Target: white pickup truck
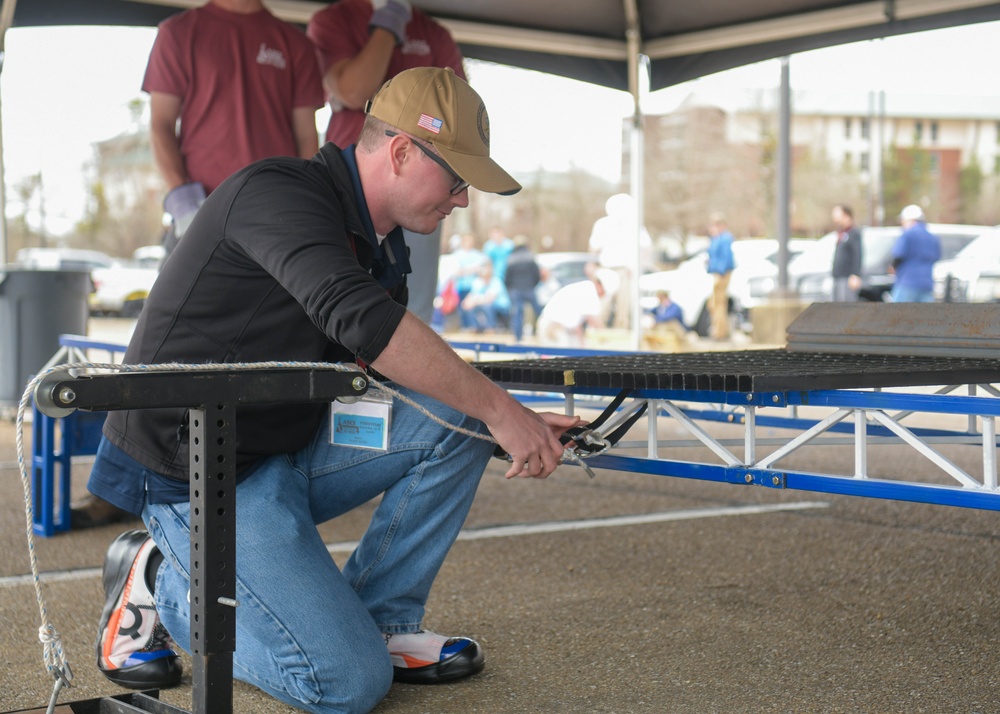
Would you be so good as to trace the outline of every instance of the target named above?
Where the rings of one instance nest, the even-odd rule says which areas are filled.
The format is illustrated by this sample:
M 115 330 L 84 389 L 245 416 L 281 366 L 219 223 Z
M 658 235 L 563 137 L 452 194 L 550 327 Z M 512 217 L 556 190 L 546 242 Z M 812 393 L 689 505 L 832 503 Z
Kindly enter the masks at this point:
M 151 254 L 158 245 L 136 250 L 132 262 L 92 269 L 91 274 L 94 290 L 89 297 L 89 306 L 91 313 L 127 317 L 134 317 L 138 315 L 158 274 L 159 260 L 163 252 Z

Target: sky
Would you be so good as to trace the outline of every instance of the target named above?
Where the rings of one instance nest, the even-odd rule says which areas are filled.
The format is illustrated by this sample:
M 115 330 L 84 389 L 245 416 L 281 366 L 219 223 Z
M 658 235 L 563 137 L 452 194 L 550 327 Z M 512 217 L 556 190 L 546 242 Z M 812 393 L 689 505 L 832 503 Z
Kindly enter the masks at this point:
M 156 28 L 57 27 L 53 28 L 13 28 L 6 35 L 6 55 L 0 76 L 4 168 L 6 176 L 8 216 L 21 214 L 14 186 L 26 177 L 42 172 L 45 199 L 46 231 L 53 236 L 69 231 L 82 214 L 85 203 L 84 164 L 93 158 L 93 144 L 129 130 L 133 122 L 128 103 L 142 95 L 140 85 Z M 610 181 L 618 181 L 621 169 L 622 119 L 632 114 L 632 101 L 627 93 L 541 73 L 485 63 L 469 63 L 469 80 L 482 96 L 490 112 L 492 155 L 509 171 L 582 169 Z M 1000 34 L 1000 23 L 988 23 L 834 47 L 793 56 L 790 61 L 791 84 L 794 90 L 864 91 L 882 89 L 891 92 L 947 96 L 1000 96 L 1000 72 L 996 71 L 996 39 Z M 645 114 L 667 113 L 693 91 L 723 91 L 733 88 L 775 88 L 780 82 L 780 61 L 770 60 L 651 93 L 641 99 Z M 319 112 L 318 123 L 324 127 L 327 113 Z

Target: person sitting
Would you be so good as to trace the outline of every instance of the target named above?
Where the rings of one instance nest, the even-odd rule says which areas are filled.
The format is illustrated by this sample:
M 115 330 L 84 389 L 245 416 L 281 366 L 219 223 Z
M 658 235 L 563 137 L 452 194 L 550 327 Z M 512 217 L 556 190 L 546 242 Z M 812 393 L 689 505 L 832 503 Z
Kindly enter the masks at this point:
M 464 300 L 470 291 L 473 281 L 478 274 L 479 266 L 483 263 L 489 261 L 489 257 L 477 247 L 477 240 L 475 235 L 471 233 L 466 233 L 461 235 L 459 247 L 453 251 L 455 267 L 452 275 L 460 300 Z
M 686 333 L 689 329 L 685 324 L 680 306 L 672 301 L 668 291 L 662 290 L 656 293 L 659 301 L 657 305 L 647 311 L 653 318 L 653 329 L 668 329 L 681 334 Z
M 461 303 L 462 326 L 467 329 L 471 329 L 478 333 L 495 331 L 501 318 L 505 318 L 509 314 L 510 301 L 506 287 L 499 277 L 494 274 L 492 261 L 485 261 L 480 265 L 478 274 L 473 278 L 469 292 Z

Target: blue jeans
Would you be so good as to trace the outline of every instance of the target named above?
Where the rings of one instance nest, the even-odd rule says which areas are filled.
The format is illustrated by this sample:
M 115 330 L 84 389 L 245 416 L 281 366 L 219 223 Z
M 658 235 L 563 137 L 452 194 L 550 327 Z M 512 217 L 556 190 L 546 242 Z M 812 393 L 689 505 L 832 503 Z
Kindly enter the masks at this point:
M 933 289 L 929 290 L 925 290 L 898 285 L 894 285 L 891 292 L 893 302 L 921 302 L 926 303 L 935 301 Z
M 541 310 L 534 288 L 530 289 L 510 289 L 509 293 L 511 304 L 511 311 L 512 315 L 511 326 L 515 339 L 519 342 L 523 338 L 525 305 L 530 305 L 532 309 L 532 319 L 536 322 Z
M 476 330 L 478 332 L 485 330 L 494 330 L 498 324 L 498 309 L 492 304 L 478 305 L 468 310 L 462 310 L 463 323 L 462 326 Z
M 384 697 L 392 682 L 392 668 L 382 633 L 406 633 L 419 631 L 431 586 L 466 517 L 493 446 L 487 442 L 448 430 L 398 399 L 393 404 L 388 453 L 330 445 L 328 417 L 309 444 L 299 452 L 271 457 L 237 487 L 237 622 L 234 676 L 259 688 L 281 701 L 310 712 L 367 712 Z M 190 653 L 189 556 L 189 504 L 145 504 L 143 520 L 166 559 L 156 577 L 156 603 L 160 618 L 179 646 Z M 361 541 L 341 572 L 327 549 L 314 525 L 340 516 L 378 496 L 382 498 Z M 398 388 L 437 415 L 467 429 L 483 431 L 482 424 L 435 401 Z

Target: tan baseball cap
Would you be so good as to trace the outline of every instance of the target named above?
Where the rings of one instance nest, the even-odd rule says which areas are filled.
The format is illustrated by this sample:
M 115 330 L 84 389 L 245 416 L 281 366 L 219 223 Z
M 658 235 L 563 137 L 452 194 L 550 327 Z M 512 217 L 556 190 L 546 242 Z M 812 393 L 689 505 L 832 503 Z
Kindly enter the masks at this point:
M 471 86 L 449 68 L 421 67 L 403 71 L 385 83 L 367 105 L 366 113 L 412 136 L 430 143 L 456 174 L 479 190 L 509 196 L 519 191 L 522 186 L 489 157 L 490 130 L 489 119 L 484 102 Z

